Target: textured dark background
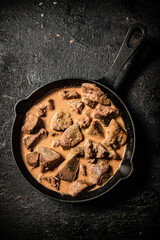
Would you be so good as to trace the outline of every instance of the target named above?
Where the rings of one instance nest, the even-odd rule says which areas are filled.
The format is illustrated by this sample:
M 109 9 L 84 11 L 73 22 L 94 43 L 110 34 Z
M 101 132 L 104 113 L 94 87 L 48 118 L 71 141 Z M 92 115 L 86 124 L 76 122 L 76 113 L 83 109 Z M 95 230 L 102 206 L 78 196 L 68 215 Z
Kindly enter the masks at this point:
M 0 82 L 0 177 L 0 235 L 1 239 L 52 239 L 56 240 L 67 239 L 156 239 L 160 238 L 160 165 L 159 140 L 160 120 L 159 116 L 160 104 L 160 57 L 159 53 L 160 43 L 160 5 L 154 1 L 126 1 L 112 0 L 87 1 L 61 0 L 53 1 L 49 0 L 29 1 L 6 1 L 1 2 L 1 8 L 0 59 L 0 69 L 1 73 Z M 103 77 L 108 70 L 117 53 L 129 26 L 136 22 L 142 22 L 148 28 L 148 36 L 142 47 L 137 54 L 122 72 L 120 76 L 124 81 L 120 88 L 119 93 L 130 110 L 134 119 L 137 136 L 137 144 L 134 162 L 134 172 L 130 178 L 120 183 L 106 195 L 94 201 L 81 204 L 67 204 L 54 201 L 45 197 L 31 187 L 18 171 L 11 152 L 11 128 L 14 117 L 14 106 L 17 101 L 25 97 L 38 87 L 55 79 L 71 77 L 81 77 L 95 79 Z

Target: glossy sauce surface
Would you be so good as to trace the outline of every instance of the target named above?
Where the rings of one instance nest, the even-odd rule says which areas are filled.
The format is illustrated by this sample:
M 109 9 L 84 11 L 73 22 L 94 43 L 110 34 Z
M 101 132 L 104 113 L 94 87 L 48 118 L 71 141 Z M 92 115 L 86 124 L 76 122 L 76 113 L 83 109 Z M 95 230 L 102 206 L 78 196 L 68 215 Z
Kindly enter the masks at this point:
M 26 114 L 25 119 L 30 115 L 34 115 L 37 116 L 37 110 L 41 105 L 45 105 L 50 98 L 54 100 L 55 109 L 47 112 L 46 117 L 41 117 L 44 123 L 44 127 L 48 132 L 51 130 L 50 125 L 51 125 L 51 121 L 55 113 L 59 111 L 63 111 L 70 112 L 72 118 L 74 123 L 76 119 L 80 118 L 83 113 L 85 112 L 89 113 L 92 119 L 94 109 L 92 109 L 86 105 L 85 106 L 81 114 L 75 112 L 70 110 L 71 107 L 68 103 L 74 99 L 63 99 L 60 93 L 65 88 L 52 91 L 38 101 Z M 33 176 L 37 181 L 40 174 L 41 174 L 45 177 L 55 176 L 58 171 L 58 167 L 54 170 L 43 173 L 40 172 L 40 167 L 33 168 L 28 165 L 26 159 L 26 154 L 31 151 L 27 149 L 21 139 L 28 134 L 21 133 L 20 141 L 21 145 L 21 154 L 28 170 Z M 64 159 L 69 154 L 71 150 L 64 150 L 61 146 L 57 147 L 52 147 L 52 141 L 58 139 L 56 140 L 60 140 L 63 132 L 59 132 L 60 135 L 52 136 L 48 134 L 47 138 L 41 139 L 36 145 L 33 149 L 33 151 L 37 151 L 38 147 L 46 147 L 51 148 L 55 151 L 59 153 Z M 95 143 L 101 143 L 105 139 L 107 128 L 102 124 L 101 124 L 103 128 L 104 132 L 104 137 L 98 136 L 92 136 L 87 134 L 87 129 L 81 129 L 82 133 L 85 139 L 76 146 L 84 146 L 86 140 L 91 139 Z M 61 180 L 60 185 L 60 189 L 58 190 L 50 185 L 47 181 L 41 179 L 40 183 L 46 187 L 54 191 L 60 192 L 62 194 L 68 194 L 69 190 L 70 183 L 66 181 Z M 121 160 L 108 160 L 109 165 L 112 167 L 113 175 L 115 174 L 123 158 L 125 150 L 125 145 L 117 150 L 118 155 L 120 156 Z M 87 168 L 87 173 L 92 163 L 88 163 L 84 157 L 80 157 L 80 162 L 85 164 Z M 80 87 L 70 87 L 66 90 L 73 90 L 77 92 L 82 96 L 82 92 Z M 124 124 L 122 119 L 119 115 L 116 120 L 125 131 Z M 89 181 L 89 176 L 82 176 L 79 172 L 77 178 L 78 180 L 83 179 Z M 96 186 L 90 190 L 92 190 L 101 186 Z M 112 102 L 111 107 L 115 108 Z

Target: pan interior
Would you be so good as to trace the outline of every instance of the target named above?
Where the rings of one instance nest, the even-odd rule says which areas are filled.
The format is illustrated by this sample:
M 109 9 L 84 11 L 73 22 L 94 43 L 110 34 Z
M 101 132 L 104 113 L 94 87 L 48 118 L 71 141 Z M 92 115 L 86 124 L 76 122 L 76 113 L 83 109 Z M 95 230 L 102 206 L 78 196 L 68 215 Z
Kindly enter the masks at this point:
M 36 90 L 27 98 L 19 102 L 16 107 L 16 116 L 15 121 L 13 126 L 12 137 L 12 148 L 14 157 L 19 168 L 21 172 L 28 182 L 38 190 L 43 193 L 52 198 L 63 201 L 77 202 L 90 200 L 99 196 L 103 194 L 113 187 L 121 178 L 126 177 L 130 174 L 132 158 L 133 157 L 135 140 L 135 136 L 133 123 L 130 115 L 126 107 L 119 97 L 115 93 L 105 86 L 97 82 L 91 80 L 81 79 L 64 79 L 55 81 L 43 86 Z M 121 116 L 123 119 L 126 129 L 128 133 L 128 139 L 125 154 L 121 164 L 118 170 L 108 182 L 103 186 L 98 188 L 93 191 L 88 192 L 81 196 L 78 196 L 74 198 L 70 196 L 66 195 L 62 195 L 56 192 L 45 187 L 41 184 L 30 174 L 25 165 L 21 155 L 20 146 L 20 132 L 23 120 L 26 112 L 34 105 L 37 100 L 45 95 L 49 92 L 55 90 L 53 89 L 58 89 L 66 87 L 80 86 L 84 82 L 97 84 L 97 86 L 101 88 L 103 92 L 105 92 L 119 111 Z M 123 172 L 125 168 L 127 171 Z

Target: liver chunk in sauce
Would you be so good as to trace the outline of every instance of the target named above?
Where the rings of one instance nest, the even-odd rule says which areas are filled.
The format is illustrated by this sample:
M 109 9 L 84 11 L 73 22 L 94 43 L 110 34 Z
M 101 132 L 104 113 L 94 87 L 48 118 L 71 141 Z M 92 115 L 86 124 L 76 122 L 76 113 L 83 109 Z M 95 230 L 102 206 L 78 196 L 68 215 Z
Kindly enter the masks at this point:
M 120 160 L 120 157 L 116 152 L 111 146 L 108 146 L 106 147 L 109 153 L 108 158 L 116 160 Z
M 42 177 L 42 180 L 44 180 L 50 183 L 50 185 L 58 190 L 59 190 L 60 186 L 60 179 L 56 177 L 52 176 L 48 177 Z
M 47 137 L 47 133 L 45 129 L 41 128 L 38 132 L 38 133 L 30 135 L 23 137 L 23 139 L 22 139 L 24 144 L 27 149 L 32 149 L 37 143 L 40 139 L 41 138 Z
M 95 151 L 93 146 L 93 142 L 89 139 L 88 138 L 85 144 L 85 149 L 84 150 L 85 154 L 85 158 L 88 162 L 93 163 L 95 160 Z
M 83 176 L 87 176 L 87 169 L 85 164 L 80 164 L 80 174 Z
M 70 186 L 70 189 L 69 194 L 73 197 L 77 196 L 78 195 L 86 190 L 91 186 L 91 184 L 84 180 L 78 180 L 74 181 Z
M 79 168 L 79 158 L 76 156 L 71 155 L 73 154 L 69 154 L 61 165 L 60 164 L 59 170 L 56 176 L 60 179 L 63 180 L 70 182 L 74 181 L 76 179 L 78 170 Z
M 107 146 L 111 145 L 115 148 L 120 148 L 120 146 L 123 146 L 126 142 L 127 138 L 127 134 L 126 133 L 120 126 L 116 121 L 117 120 L 112 119 L 108 127 L 106 137 L 106 144 Z
M 77 124 L 73 124 L 73 125 L 66 129 L 64 133 L 62 134 L 61 141 L 61 145 L 64 149 L 68 149 L 72 147 L 73 147 L 79 143 L 83 140 L 83 136 L 80 130 L 80 129 Z
M 54 104 L 54 100 L 53 99 L 49 99 L 47 105 L 47 110 L 54 110 L 55 108 Z
M 84 97 L 83 96 L 82 101 L 91 108 L 94 108 L 97 104 L 97 102 L 96 101 L 92 101 L 92 100 L 86 97 Z
M 94 144 L 94 147 L 96 158 L 99 159 L 107 157 L 109 153 L 108 152 L 108 151 L 104 146 L 99 143 L 98 144 Z
M 89 128 L 87 129 L 87 133 L 90 135 L 96 136 L 100 135 L 103 136 L 104 135 L 102 126 L 101 125 L 99 121 L 95 120 L 91 123 L 91 124 Z
M 113 118 L 117 117 L 119 113 L 118 114 L 118 110 L 110 107 L 109 106 L 105 106 L 101 104 L 98 104 L 95 109 L 94 113 L 94 117 L 97 119 L 98 119 L 103 123 L 107 125 L 108 125 L 108 124 L 112 118 Z
M 67 129 L 67 128 L 73 124 L 73 120 L 72 119 L 70 113 L 65 112 L 61 111 L 56 113 L 55 114 L 52 119 L 51 124 L 51 129 L 53 129 L 59 131 L 63 131 Z
M 61 92 L 61 96 L 65 99 L 73 99 L 80 98 L 80 94 L 77 92 L 75 91 L 65 90 Z
M 91 165 L 90 169 L 89 170 L 90 181 L 94 184 L 102 185 L 105 181 L 107 181 L 108 178 L 110 178 L 111 174 L 112 173 L 111 168 L 109 164 L 103 160 L 100 160 L 96 163 Z
M 82 89 L 83 97 L 87 98 L 93 101 L 100 103 L 104 105 L 110 105 L 111 102 L 110 101 L 101 89 L 96 86 L 96 84 L 83 83 L 82 85 Z
M 45 117 L 47 113 L 48 109 L 49 111 L 54 109 L 54 103 L 53 99 L 49 99 L 47 103 L 48 104 L 41 105 L 43 106 L 38 107 L 37 112 L 38 116 L 41 117 Z
M 40 121 L 41 122 L 39 118 L 38 117 L 33 115 L 29 115 L 29 116 L 24 123 L 24 125 L 22 127 L 22 132 L 29 134 L 33 133 L 36 129 L 37 130 L 40 125 Z
M 84 107 L 84 105 L 82 101 L 78 101 L 72 100 L 74 101 L 69 102 L 70 107 L 71 105 L 71 110 L 77 112 L 75 113 L 81 114 L 82 111 Z
M 35 168 L 35 167 L 39 166 L 39 153 L 37 152 L 29 152 L 29 154 L 28 152 L 26 156 L 27 158 L 27 162 L 30 166 Z
M 84 156 L 84 147 L 73 147 L 75 148 L 71 148 L 71 154 L 75 156 L 82 157 Z
M 56 152 L 52 149 L 45 147 L 40 147 L 39 146 L 38 151 L 40 154 L 40 164 L 41 172 L 45 172 L 49 170 L 52 170 L 58 166 L 63 160 L 60 154 Z
M 92 120 L 88 114 L 86 113 L 84 113 L 80 118 L 76 120 L 77 125 L 81 128 L 88 128 L 89 127 Z
M 45 117 L 47 112 L 47 107 L 48 106 L 44 105 L 42 106 L 37 109 L 37 113 L 39 117 Z

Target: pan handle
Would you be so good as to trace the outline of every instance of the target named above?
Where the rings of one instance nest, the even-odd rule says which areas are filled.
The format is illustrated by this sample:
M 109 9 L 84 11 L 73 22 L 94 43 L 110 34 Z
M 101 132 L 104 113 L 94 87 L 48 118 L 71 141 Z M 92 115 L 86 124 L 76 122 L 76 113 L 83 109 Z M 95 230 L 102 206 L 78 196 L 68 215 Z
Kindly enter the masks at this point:
M 106 81 L 106 85 L 111 85 L 113 88 L 113 83 L 115 87 L 116 79 L 120 71 L 128 60 L 133 54 L 137 49 L 141 43 L 142 43 L 145 38 L 147 34 L 147 30 L 146 30 L 145 26 L 139 23 L 134 23 L 129 29 L 122 44 L 118 53 L 106 76 L 99 81 L 103 82 L 103 85 Z M 139 31 L 138 30 L 141 32 L 141 36 L 136 40 L 135 44 L 131 45 L 130 42 L 131 39 L 135 31 Z

